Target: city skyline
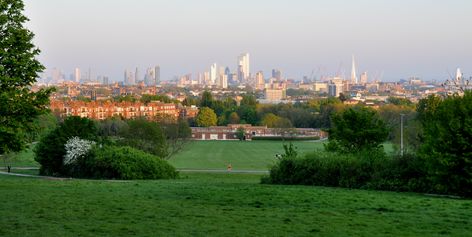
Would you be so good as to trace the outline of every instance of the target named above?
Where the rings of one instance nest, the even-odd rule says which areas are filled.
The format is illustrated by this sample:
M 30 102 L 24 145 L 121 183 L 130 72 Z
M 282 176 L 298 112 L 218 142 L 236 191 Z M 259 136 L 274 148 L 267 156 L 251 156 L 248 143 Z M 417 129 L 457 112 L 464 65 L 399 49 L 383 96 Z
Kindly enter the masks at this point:
M 352 53 L 355 55 L 358 76 L 366 70 L 370 75 L 383 73 L 383 81 L 391 81 L 416 76 L 426 80 L 446 80 L 459 66 L 467 77 L 472 70 L 472 66 L 469 59 L 472 54 L 472 47 L 468 47 L 472 35 L 466 24 L 472 20 L 467 11 L 472 5 L 469 1 L 430 2 L 426 1 L 378 1 L 374 3 L 367 1 L 326 1 L 322 2 L 300 1 L 296 3 L 285 1 L 241 1 L 226 3 L 208 0 L 195 2 L 175 1 L 141 1 L 137 4 L 128 0 L 108 1 L 61 1 L 53 0 L 37 1 L 27 0 L 25 12 L 31 21 L 26 25 L 36 34 L 35 43 L 43 51 L 39 58 L 48 69 L 59 68 L 67 72 L 73 72 L 76 67 L 85 71 L 90 67 L 95 74 L 108 76 L 113 81 L 122 81 L 124 69 L 137 67 L 144 69 L 151 65 L 161 65 L 161 81 L 192 73 L 204 72 L 213 63 L 230 68 L 232 72 L 237 72 L 237 56 L 244 52 L 251 53 L 250 67 L 253 77 L 255 72 L 262 71 L 268 76 L 273 68 L 281 69 L 287 78 L 300 79 L 314 72 L 318 75 L 332 76 L 340 72 L 349 78 Z

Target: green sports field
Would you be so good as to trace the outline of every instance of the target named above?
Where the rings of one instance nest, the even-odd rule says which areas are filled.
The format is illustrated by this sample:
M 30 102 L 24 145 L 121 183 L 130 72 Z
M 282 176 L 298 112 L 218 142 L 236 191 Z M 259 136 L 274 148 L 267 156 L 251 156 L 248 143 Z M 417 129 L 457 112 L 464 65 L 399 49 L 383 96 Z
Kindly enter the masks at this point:
M 168 161 L 177 168 L 182 169 L 226 169 L 228 164 L 232 164 L 233 170 L 268 170 L 268 167 L 274 163 L 276 159 L 275 155 L 284 153 L 283 144 L 289 144 L 279 141 L 192 141 L 186 148 Z M 316 149 L 322 150 L 323 146 L 321 142 L 307 141 L 298 141 L 293 142 L 299 153 L 312 152 Z

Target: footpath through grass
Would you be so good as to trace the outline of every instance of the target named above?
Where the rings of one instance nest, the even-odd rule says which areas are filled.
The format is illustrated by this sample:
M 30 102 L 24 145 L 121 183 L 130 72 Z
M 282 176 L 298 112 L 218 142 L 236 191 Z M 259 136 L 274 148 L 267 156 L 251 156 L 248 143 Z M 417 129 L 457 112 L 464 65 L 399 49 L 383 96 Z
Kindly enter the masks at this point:
M 258 184 L 260 176 L 244 174 L 200 174 L 182 173 L 179 180 L 135 181 L 52 180 L 15 177 L 0 175 L 0 194 L 2 201 L 0 212 L 0 236 L 208 236 L 408 236 L 472 236 L 472 201 L 430 197 L 412 194 L 316 187 L 264 185 Z
M 279 141 L 192 141 L 185 149 L 177 154 L 168 161 L 177 168 L 190 169 L 226 169 L 228 164 L 231 164 L 234 170 L 268 170 L 269 166 L 273 165 L 276 160 L 275 155 L 284 153 L 283 142 Z M 296 141 L 292 143 L 296 146 L 299 153 L 313 152 L 316 148 L 321 150 L 323 147 L 322 142 L 306 141 Z

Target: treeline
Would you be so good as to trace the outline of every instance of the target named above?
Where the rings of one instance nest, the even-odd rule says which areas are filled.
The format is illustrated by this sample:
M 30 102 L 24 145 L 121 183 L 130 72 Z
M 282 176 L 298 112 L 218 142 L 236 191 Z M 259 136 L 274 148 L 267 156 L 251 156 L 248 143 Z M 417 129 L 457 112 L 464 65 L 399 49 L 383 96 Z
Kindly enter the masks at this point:
M 472 197 L 472 92 L 467 91 L 462 95 L 455 95 L 443 97 L 433 95 L 420 101 L 413 112 L 410 111 L 411 104 L 404 104 L 394 110 L 378 111 L 361 106 L 350 107 L 334 114 L 331 118 L 332 123 L 329 131 L 329 141 L 325 146 L 324 151 L 319 151 L 302 156 L 296 153 L 296 148 L 291 145 L 284 146 L 285 153 L 272 168 L 268 177 L 263 178 L 263 183 L 286 184 L 298 184 L 399 191 L 445 194 Z M 385 152 L 382 144 L 393 134 L 395 129 L 386 118 L 398 117 L 399 113 L 404 113 L 404 117 L 410 116 L 407 126 L 412 138 L 408 142 L 415 142 L 411 145 L 405 147 L 409 148 L 390 155 Z
M 63 121 L 54 123 L 54 117 L 47 116 L 47 123 L 52 126 L 43 132 L 34 150 L 35 154 L 35 160 L 41 165 L 40 174 L 45 175 L 86 178 L 127 179 L 143 179 L 174 178 L 178 176 L 174 168 L 165 161 L 181 149 L 188 141 L 191 136 L 191 130 L 186 120 L 169 120 L 149 121 L 143 118 L 139 118 L 131 120 L 122 120 L 118 118 L 113 118 L 100 121 L 94 121 L 86 118 L 74 117 L 68 117 Z

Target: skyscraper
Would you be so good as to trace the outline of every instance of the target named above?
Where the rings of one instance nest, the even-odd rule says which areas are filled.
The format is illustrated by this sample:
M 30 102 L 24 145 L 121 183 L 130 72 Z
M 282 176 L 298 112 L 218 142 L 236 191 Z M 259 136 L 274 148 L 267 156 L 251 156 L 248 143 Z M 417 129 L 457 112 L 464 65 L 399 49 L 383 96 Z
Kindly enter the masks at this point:
M 217 64 L 215 63 L 211 65 L 210 70 L 210 81 L 211 85 L 212 85 L 216 84 L 217 76 L 218 76 L 217 71 Z
M 140 78 L 139 77 L 138 67 L 137 66 L 135 72 L 134 76 L 134 80 L 133 84 L 134 84 L 138 82 Z
M 242 79 L 242 81 L 240 80 L 240 84 L 242 82 L 246 82 L 249 78 L 250 74 L 250 62 L 249 53 L 242 53 L 238 58 L 238 78 L 239 79 Z M 241 75 L 239 75 L 239 74 L 243 74 Z
M 356 67 L 355 62 L 354 55 L 352 55 L 352 62 L 351 77 L 351 83 L 354 84 L 358 84 L 358 80 L 356 72 Z
M 160 66 L 156 65 L 158 66 L 155 66 L 154 70 L 156 71 L 154 73 L 155 77 L 155 85 L 158 85 L 159 84 L 161 79 L 160 76 Z
M 264 72 L 260 71 L 255 74 L 255 88 L 258 90 L 264 90 L 265 88 L 265 82 L 264 78 L 263 73 Z
M 363 72 L 360 77 L 360 82 L 361 84 L 365 84 L 369 81 L 368 80 L 367 72 Z
M 79 70 L 79 68 L 75 68 L 74 74 L 74 78 L 75 82 L 79 83 L 81 78 L 80 68 Z
M 462 78 L 462 74 L 460 68 L 457 68 L 456 73 L 455 80 L 458 82 L 460 82 Z
M 278 69 L 272 69 L 272 77 L 277 79 L 279 82 L 282 78 L 282 72 Z

